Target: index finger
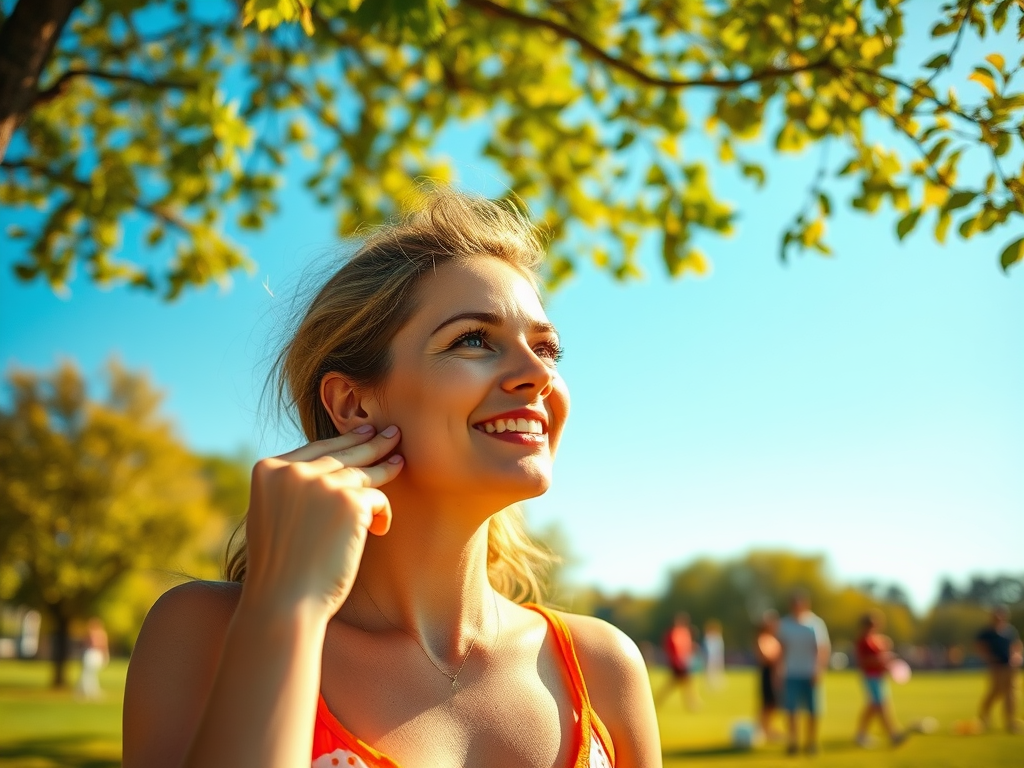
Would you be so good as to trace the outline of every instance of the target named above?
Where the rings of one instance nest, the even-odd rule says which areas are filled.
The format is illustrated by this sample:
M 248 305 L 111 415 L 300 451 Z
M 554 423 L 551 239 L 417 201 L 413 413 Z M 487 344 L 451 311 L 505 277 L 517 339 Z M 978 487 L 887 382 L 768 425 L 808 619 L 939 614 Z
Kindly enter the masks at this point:
M 283 455 L 276 457 L 291 462 L 306 462 L 314 460 L 331 453 L 347 449 L 363 443 L 371 439 L 375 434 L 375 428 L 371 425 L 363 425 L 357 429 L 335 437 L 312 442 Z

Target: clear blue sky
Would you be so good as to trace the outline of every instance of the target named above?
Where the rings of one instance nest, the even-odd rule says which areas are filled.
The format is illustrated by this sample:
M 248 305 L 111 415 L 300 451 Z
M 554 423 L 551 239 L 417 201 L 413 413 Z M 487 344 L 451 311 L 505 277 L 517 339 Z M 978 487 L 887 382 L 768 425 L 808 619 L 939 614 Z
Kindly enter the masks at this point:
M 769 187 L 754 193 L 724 171 L 715 186 L 741 210 L 738 235 L 700 243 L 715 265 L 707 279 L 665 279 L 653 252 L 646 256 L 647 280 L 624 286 L 589 268 L 548 301 L 568 352 L 562 365 L 574 401 L 552 491 L 528 506 L 533 526 L 557 523 L 568 536 L 579 562 L 574 578 L 613 589 L 655 592 L 669 569 L 701 555 L 730 556 L 761 546 L 827 554 L 836 578 L 897 580 L 921 608 L 933 599 L 939 578 L 1024 570 L 1024 310 L 1024 267 L 1004 276 L 996 257 L 1010 235 L 937 246 L 925 228 L 900 244 L 895 238 L 892 210 L 869 218 L 842 211 L 829 232 L 838 257 L 803 256 L 783 265 L 777 258 L 779 235 L 815 171 L 817 155 L 769 161 Z M 238 275 L 230 289 L 194 292 L 173 305 L 123 290 L 102 291 L 78 279 L 69 298 L 56 298 L 45 286 L 17 284 L 9 269 L 17 245 L 0 236 L 0 364 L 47 369 L 66 356 L 94 374 L 113 353 L 133 368 L 144 368 L 167 394 L 165 409 L 189 444 L 200 451 L 277 453 L 296 444 L 259 402 L 266 360 L 275 349 L 272 337 L 287 316 L 289 291 L 302 271 L 336 246 L 331 213 L 311 209 L 296 180 L 290 180 L 281 216 L 259 237 L 233 232 L 260 265 L 253 276 Z M 473 151 L 486 125 L 448 133 L 442 144 L 465 188 L 494 195 L 501 184 Z M 0 211 L 0 226 L 17 221 L 11 211 Z

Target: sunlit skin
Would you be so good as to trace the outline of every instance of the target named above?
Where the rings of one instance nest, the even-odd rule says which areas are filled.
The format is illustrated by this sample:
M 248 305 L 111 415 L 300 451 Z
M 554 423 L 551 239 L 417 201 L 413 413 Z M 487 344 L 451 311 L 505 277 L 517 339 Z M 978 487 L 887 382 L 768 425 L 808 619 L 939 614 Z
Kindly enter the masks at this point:
M 248 516 L 249 568 L 244 585 L 187 585 L 166 595 L 147 618 L 130 667 L 125 704 L 124 768 L 300 765 L 309 759 L 317 694 L 349 729 L 404 766 L 440 768 L 568 765 L 576 731 L 569 688 L 557 648 L 542 617 L 496 594 L 487 577 L 488 519 L 505 506 L 543 493 L 552 481 L 553 460 L 568 412 L 568 392 L 556 369 L 560 343 L 531 281 L 515 267 L 483 255 L 469 262 L 443 264 L 419 281 L 414 312 L 390 344 L 391 364 L 384 383 L 364 388 L 335 372 L 321 379 L 320 396 L 340 435 L 256 464 Z M 616 629 L 593 618 L 565 614 L 594 708 L 611 732 L 618 768 L 661 765 L 660 744 L 646 671 L 636 646 Z M 530 434 L 487 432 L 486 425 L 501 416 L 531 421 Z

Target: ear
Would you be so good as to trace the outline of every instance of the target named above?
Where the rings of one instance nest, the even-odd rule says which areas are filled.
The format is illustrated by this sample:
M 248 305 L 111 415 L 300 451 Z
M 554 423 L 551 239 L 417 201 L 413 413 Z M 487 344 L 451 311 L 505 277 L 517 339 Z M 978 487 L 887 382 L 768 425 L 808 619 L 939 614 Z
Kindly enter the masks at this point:
M 320 399 L 339 434 L 344 434 L 370 421 L 369 415 L 363 406 L 364 394 L 340 373 L 330 372 L 323 377 L 320 384 Z

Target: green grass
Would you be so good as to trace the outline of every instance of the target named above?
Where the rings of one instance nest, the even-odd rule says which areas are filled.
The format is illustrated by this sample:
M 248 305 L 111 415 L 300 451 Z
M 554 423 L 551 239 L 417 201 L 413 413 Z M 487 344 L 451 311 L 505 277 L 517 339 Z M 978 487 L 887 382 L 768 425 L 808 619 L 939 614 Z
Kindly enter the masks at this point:
M 78 701 L 71 691 L 52 691 L 48 686 L 52 667 L 47 662 L 0 661 L 0 765 L 21 768 L 113 768 L 120 765 L 121 711 L 127 661 L 116 660 L 101 673 L 100 680 L 105 693 L 102 701 L 90 702 Z M 79 677 L 78 664 L 68 664 L 68 680 L 75 681 Z
M 768 745 L 749 752 L 736 752 L 729 747 L 730 730 L 737 721 L 751 718 L 755 707 L 755 678 L 750 671 L 729 672 L 723 691 L 707 691 L 701 679 L 696 683 L 703 703 L 697 712 L 686 712 L 678 695 L 668 700 L 660 710 L 666 768 L 700 767 L 725 768 L 813 765 L 817 768 L 878 767 L 883 768 L 1020 768 L 1024 763 L 1024 737 L 995 733 L 979 736 L 960 736 L 953 731 L 956 722 L 970 719 L 984 688 L 984 674 L 978 672 L 917 674 L 907 686 L 892 686 L 897 715 L 905 724 L 930 715 L 940 722 L 936 734 L 916 736 L 897 751 L 883 746 L 865 752 L 852 744 L 854 721 L 863 700 L 858 679 L 854 673 L 833 673 L 826 678 L 826 709 L 822 726 L 822 753 L 815 758 L 785 758 L 780 745 Z M 117 660 L 100 675 L 106 694 L 101 702 L 78 702 L 72 693 L 48 690 L 50 665 L 38 662 L 0 661 L 0 766 L 23 768 L 115 768 L 120 764 L 120 714 L 126 662 Z M 657 670 L 652 681 L 656 691 L 666 678 Z M 71 665 L 68 679 L 75 680 L 79 671 Z
M 872 734 L 879 746 L 869 750 L 860 749 L 852 743 L 856 720 L 864 700 L 858 675 L 852 672 L 827 674 L 825 681 L 825 709 L 821 725 L 821 753 L 814 758 L 784 756 L 782 744 L 767 745 L 749 752 L 739 752 L 729 748 L 731 729 L 738 720 L 753 720 L 756 709 L 755 677 L 752 671 L 731 671 L 722 691 L 708 691 L 701 680 L 696 684 L 703 704 L 695 713 L 683 709 L 681 696 L 675 694 L 659 710 L 666 768 L 701 766 L 720 768 L 763 768 L 811 763 L 818 768 L 839 768 L 867 766 L 885 768 L 1019 768 L 1024 765 L 1024 737 L 998 732 L 977 736 L 957 735 L 954 724 L 972 719 L 986 685 L 984 672 L 917 673 L 907 685 L 891 687 L 896 715 L 904 726 L 929 716 L 938 719 L 939 729 L 932 735 L 915 735 L 896 751 L 888 747 L 876 721 Z M 665 681 L 664 673 L 654 672 L 652 682 L 657 691 Z M 777 715 L 776 726 L 781 731 L 785 726 L 782 715 Z M 995 722 L 1002 727 L 1001 711 L 994 711 Z

